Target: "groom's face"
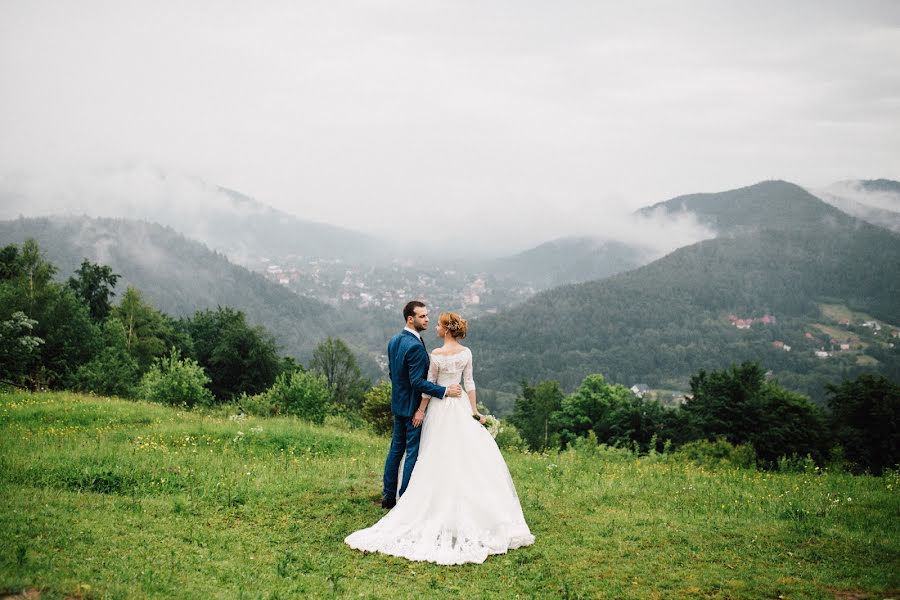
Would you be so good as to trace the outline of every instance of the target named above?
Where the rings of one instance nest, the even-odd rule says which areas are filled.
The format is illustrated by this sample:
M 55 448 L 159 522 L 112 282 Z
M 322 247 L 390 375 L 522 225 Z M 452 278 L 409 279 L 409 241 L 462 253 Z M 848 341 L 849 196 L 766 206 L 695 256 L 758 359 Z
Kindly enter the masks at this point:
M 416 307 L 414 310 L 415 316 L 411 317 L 412 323 L 412 327 L 419 332 L 426 330 L 429 323 L 429 319 L 427 309 L 422 307 Z

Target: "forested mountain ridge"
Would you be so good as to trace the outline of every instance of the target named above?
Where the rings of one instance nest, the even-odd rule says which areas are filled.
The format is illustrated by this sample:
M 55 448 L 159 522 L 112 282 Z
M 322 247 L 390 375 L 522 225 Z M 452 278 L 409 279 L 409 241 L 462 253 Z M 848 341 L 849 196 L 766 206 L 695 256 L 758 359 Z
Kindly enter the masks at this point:
M 76 175 L 40 176 L 21 174 L 0 178 L 0 218 L 86 215 L 91 217 L 139 219 L 167 226 L 228 256 L 232 261 L 245 265 L 265 257 L 295 256 L 367 259 L 384 247 L 383 242 L 361 232 L 296 217 L 242 193 L 207 182 L 198 177 L 143 164 L 130 164 L 82 172 Z M 304 201 L 297 199 L 297 208 L 302 210 Z
M 854 218 L 825 203 L 799 186 L 785 181 L 766 181 L 742 188 L 718 193 L 702 193 L 680 196 L 637 211 L 646 214 L 662 209 L 669 213 L 692 212 L 702 221 L 717 229 L 720 234 L 732 233 L 760 229 L 778 229 L 789 230 L 819 228 L 829 221 L 844 225 L 852 225 Z
M 549 241 L 509 257 L 497 261 L 487 269 L 496 274 L 528 282 L 540 288 L 604 278 L 636 267 L 648 261 L 648 252 L 636 246 L 613 240 L 607 240 L 586 236 L 572 236 Z
M 822 400 L 821 385 L 865 369 L 900 373 L 898 349 L 878 346 L 864 363 L 849 355 L 820 361 L 803 342 L 805 329 L 821 318 L 818 302 L 838 303 L 890 323 L 900 324 L 900 236 L 852 218 L 793 185 L 782 182 L 768 182 L 728 192 L 680 197 L 666 203 L 675 210 L 692 209 L 727 235 L 682 248 L 644 267 L 601 280 L 552 289 L 498 315 L 481 318 L 470 330 L 482 386 L 510 391 L 519 380 L 555 379 L 572 388 L 588 373 L 601 373 L 618 383 L 646 382 L 652 386 L 684 387 L 688 376 L 701 368 L 712 369 L 747 360 L 759 360 L 787 384 Z M 739 330 L 728 320 L 729 314 L 749 317 L 776 316 L 774 324 Z M 774 349 L 772 343 L 780 340 L 796 347 L 792 353 Z
M 155 307 L 172 316 L 189 316 L 197 310 L 227 306 L 244 311 L 250 322 L 264 326 L 273 333 L 285 352 L 299 358 L 306 357 L 320 340 L 328 335 L 326 329 L 335 312 L 331 307 L 315 300 L 301 297 L 231 262 L 223 255 L 167 227 L 144 222 L 121 219 L 95 219 L 87 217 L 53 217 L 49 218 L 24 218 L 0 222 L 0 246 L 20 244 L 30 237 L 37 242 L 49 260 L 59 268 L 58 277 L 66 278 L 77 268 L 83 258 L 112 267 L 121 277 L 116 290 L 120 296 L 128 285 L 136 286 Z
M 809 190 L 817 197 L 848 214 L 872 224 L 900 233 L 900 182 L 886 179 L 854 180 L 838 182 L 820 190 Z

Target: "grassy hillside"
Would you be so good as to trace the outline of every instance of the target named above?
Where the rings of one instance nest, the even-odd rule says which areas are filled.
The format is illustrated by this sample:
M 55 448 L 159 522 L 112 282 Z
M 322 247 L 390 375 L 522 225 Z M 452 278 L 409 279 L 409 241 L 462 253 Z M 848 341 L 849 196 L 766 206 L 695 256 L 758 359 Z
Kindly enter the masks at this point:
M 534 546 L 490 558 L 482 565 L 444 567 L 352 551 L 341 542 L 347 533 L 375 522 L 384 512 L 376 505 L 387 439 L 344 428 L 336 421 L 319 428 L 291 419 L 236 419 L 114 399 L 61 394 L 0 394 L 0 590 L 44 598 L 406 598 L 842 598 L 889 597 L 900 592 L 897 563 L 900 552 L 900 479 L 894 472 L 880 478 L 835 473 L 780 474 L 741 470 L 706 470 L 662 454 L 638 459 L 626 452 L 587 448 L 544 456 L 511 452 L 506 455 L 527 519 L 537 540 Z

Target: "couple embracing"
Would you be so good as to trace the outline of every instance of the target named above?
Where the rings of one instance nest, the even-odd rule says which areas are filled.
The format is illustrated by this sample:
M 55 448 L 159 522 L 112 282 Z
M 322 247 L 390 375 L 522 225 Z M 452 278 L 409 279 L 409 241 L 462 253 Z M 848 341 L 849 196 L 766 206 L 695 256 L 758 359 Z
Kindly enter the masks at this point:
M 437 336 L 443 339 L 443 346 L 428 355 L 422 335 L 429 323 L 427 308 L 422 302 L 412 301 L 404 307 L 405 328 L 390 340 L 388 347 L 389 369 L 392 386 L 393 435 L 385 466 L 382 506 L 391 510 L 373 526 L 350 534 L 344 541 L 353 548 L 441 564 L 483 563 L 487 556 L 534 543 L 534 538 L 525 521 L 515 488 L 504 460 L 490 433 L 482 426 L 485 419 L 477 410 L 471 351 L 460 343 L 467 331 L 467 322 L 455 313 L 442 313 L 436 327 Z

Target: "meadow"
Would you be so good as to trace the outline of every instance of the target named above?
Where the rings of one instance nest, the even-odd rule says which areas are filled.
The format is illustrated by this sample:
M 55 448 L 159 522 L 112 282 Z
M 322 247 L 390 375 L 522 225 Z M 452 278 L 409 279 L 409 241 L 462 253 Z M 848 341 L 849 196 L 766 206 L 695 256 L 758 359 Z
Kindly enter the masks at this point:
M 333 417 L 320 427 L 292 418 L 261 418 L 180 409 L 147 403 L 65 393 L 0 393 L 0 596 L 39 598 L 621 598 L 900 598 L 900 474 L 857 476 L 813 468 L 795 473 L 701 467 L 670 453 L 639 457 L 625 450 L 580 445 L 577 450 L 540 454 L 505 451 L 536 544 L 474 565 L 447 567 L 352 551 L 341 541 L 348 533 L 373 523 L 385 512 L 379 507 L 381 471 L 388 440 Z

